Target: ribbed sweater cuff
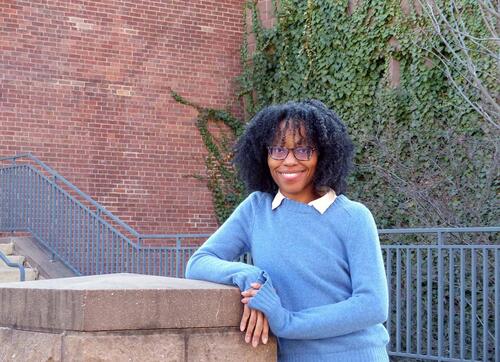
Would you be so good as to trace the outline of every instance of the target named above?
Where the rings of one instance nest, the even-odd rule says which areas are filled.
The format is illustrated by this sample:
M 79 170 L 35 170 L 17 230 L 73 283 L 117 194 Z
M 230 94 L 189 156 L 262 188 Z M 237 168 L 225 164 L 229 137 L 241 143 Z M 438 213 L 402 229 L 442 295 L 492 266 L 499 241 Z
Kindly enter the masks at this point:
M 241 291 L 247 290 L 251 288 L 250 284 L 256 282 L 260 282 L 261 284 L 262 276 L 263 272 L 259 269 L 255 267 L 247 269 L 243 271 L 239 271 L 232 276 L 232 282 L 238 286 Z
M 274 288 L 271 281 L 264 271 L 263 275 L 266 280 L 262 285 L 255 297 L 251 298 L 249 305 L 250 308 L 259 310 L 265 314 L 267 318 L 272 331 L 276 334 L 284 326 L 286 318 L 287 310 L 282 307 L 281 301 Z

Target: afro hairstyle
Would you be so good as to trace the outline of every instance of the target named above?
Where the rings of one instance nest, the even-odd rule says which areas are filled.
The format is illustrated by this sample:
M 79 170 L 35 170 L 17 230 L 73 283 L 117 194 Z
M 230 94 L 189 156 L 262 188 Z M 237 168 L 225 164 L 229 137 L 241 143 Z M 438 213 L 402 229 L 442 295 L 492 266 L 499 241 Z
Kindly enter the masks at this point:
M 313 181 L 316 190 L 326 186 L 331 188 L 339 195 L 346 191 L 347 184 L 346 179 L 352 167 L 352 161 L 354 148 L 345 126 L 335 112 L 326 107 L 323 103 L 317 100 L 307 100 L 303 101 L 292 101 L 282 104 L 268 106 L 260 111 L 250 120 L 235 146 L 234 162 L 240 178 L 244 183 L 248 192 L 259 191 L 275 194 L 279 188 L 272 178 L 267 162 L 268 147 L 274 145 L 281 140 L 283 145 L 286 131 L 293 131 L 294 137 L 298 132 L 302 144 L 313 146 L 318 153 L 318 161 Z

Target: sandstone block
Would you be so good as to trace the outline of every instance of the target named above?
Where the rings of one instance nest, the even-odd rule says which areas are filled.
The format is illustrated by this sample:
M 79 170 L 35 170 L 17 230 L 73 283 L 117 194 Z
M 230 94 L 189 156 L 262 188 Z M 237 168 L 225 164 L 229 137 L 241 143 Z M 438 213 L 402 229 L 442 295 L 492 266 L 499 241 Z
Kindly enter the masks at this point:
M 163 332 L 164 333 L 154 333 L 134 332 L 139 334 L 123 333 L 93 333 L 79 333 L 66 335 L 63 340 L 63 360 L 75 362 L 106 361 L 129 361 L 134 362 L 157 361 L 185 362 L 184 334 Z
M 5 362 L 17 361 L 30 362 L 48 361 L 55 362 L 61 361 L 61 335 L 57 334 L 44 333 L 40 333 L 0 327 L 0 361 Z
M 117 274 L 32 281 L 21 283 L 10 283 L 0 284 L 0 305 L 10 305 L 9 309 L 0 308 L 0 326 L 14 326 L 26 329 L 89 331 L 112 330 L 128 330 L 207 327 L 225 327 L 238 326 L 242 311 L 238 288 L 200 281 L 125 273 Z
M 0 284 L 0 353 L 0 361 L 86 361 L 158 361 L 191 362 L 233 361 L 266 362 L 276 361 L 276 340 L 272 337 L 268 344 L 255 348 L 244 342 L 244 335 L 238 328 L 242 311 L 239 292 L 237 288 L 207 282 L 133 274 L 114 274 L 72 278 L 68 278 Z
M 273 338 L 265 345 L 260 344 L 258 347 L 254 348 L 249 344 L 245 343 L 243 333 L 236 329 L 226 329 L 228 330 L 208 331 L 190 334 L 187 343 L 187 350 L 188 362 L 267 362 L 276 360 L 277 350 L 276 342 Z

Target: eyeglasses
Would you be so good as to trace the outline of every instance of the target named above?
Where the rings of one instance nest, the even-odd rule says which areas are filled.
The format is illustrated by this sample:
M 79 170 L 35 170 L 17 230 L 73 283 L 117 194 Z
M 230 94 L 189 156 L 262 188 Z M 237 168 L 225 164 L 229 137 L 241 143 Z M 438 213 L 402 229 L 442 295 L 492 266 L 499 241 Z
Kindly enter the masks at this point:
M 303 146 L 290 149 L 285 147 L 275 146 L 269 146 L 268 149 L 268 153 L 271 158 L 275 160 L 285 160 L 291 150 L 295 158 L 300 161 L 309 161 L 315 148 L 308 146 Z

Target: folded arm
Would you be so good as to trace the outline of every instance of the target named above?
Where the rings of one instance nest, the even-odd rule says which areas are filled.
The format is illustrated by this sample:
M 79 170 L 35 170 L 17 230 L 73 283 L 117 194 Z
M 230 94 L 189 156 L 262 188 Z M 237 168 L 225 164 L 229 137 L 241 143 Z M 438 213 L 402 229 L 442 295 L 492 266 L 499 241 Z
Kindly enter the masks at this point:
M 225 284 L 238 286 L 241 290 L 245 290 L 249 289 L 251 283 L 261 280 L 262 271 L 258 268 L 252 265 L 233 261 L 244 253 L 250 251 L 250 236 L 253 225 L 254 215 L 253 204 L 257 201 L 254 193 L 242 202 L 224 224 L 195 252 L 188 262 L 185 274 L 186 278 L 210 281 Z

